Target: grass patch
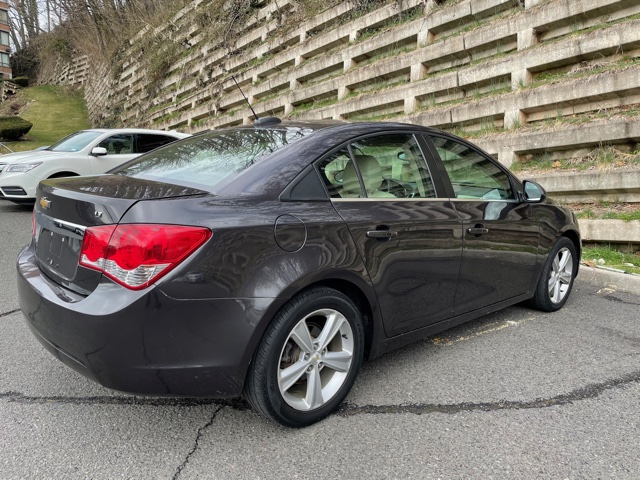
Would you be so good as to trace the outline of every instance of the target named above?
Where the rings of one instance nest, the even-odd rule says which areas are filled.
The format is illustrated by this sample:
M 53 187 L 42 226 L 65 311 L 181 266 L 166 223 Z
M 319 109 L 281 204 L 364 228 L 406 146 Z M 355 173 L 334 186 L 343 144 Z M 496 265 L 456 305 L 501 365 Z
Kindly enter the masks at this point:
M 563 37 L 567 37 L 588 34 L 611 26 L 634 21 L 640 19 L 640 13 L 607 22 L 602 22 L 586 28 L 575 28 L 573 31 Z
M 421 102 L 421 106 L 417 110 L 417 112 L 421 112 L 436 108 L 441 108 L 460 105 L 474 101 L 478 101 L 488 97 L 498 96 L 511 93 L 511 86 L 503 83 L 498 83 L 491 85 L 489 90 L 483 92 L 475 91 L 469 95 L 459 98 L 442 102 L 436 102 L 436 98 L 435 95 L 428 95 L 426 99 Z
M 416 45 L 408 45 L 400 47 L 392 47 L 374 55 L 360 62 L 355 65 L 354 70 L 376 62 L 383 59 L 393 56 L 399 56 L 405 53 L 410 52 L 416 50 Z
M 407 77 L 406 79 L 396 80 L 392 80 L 384 81 L 377 83 L 373 83 L 360 88 L 351 92 L 346 96 L 345 100 L 348 99 L 357 97 L 366 94 L 392 88 L 409 83 L 409 79 Z
M 559 158 L 554 159 L 550 153 L 544 153 L 533 156 L 529 159 L 522 160 L 514 164 L 511 169 L 514 171 L 566 171 L 609 170 L 627 167 L 640 167 L 640 151 L 624 152 L 617 149 L 613 146 L 606 146 L 595 149 L 589 154 L 585 156 L 573 158 Z
M 87 111 L 82 93 L 58 86 L 36 86 L 21 90 L 21 94 L 28 104 L 19 115 L 33 123 L 33 127 L 23 141 L 5 142 L 8 147 L 15 151 L 25 151 L 52 144 L 73 132 L 90 127 Z
M 521 87 L 525 89 L 532 89 L 543 85 L 547 85 L 593 76 L 604 73 L 608 73 L 621 72 L 635 66 L 640 65 L 640 58 L 627 56 L 618 61 L 610 62 L 606 61 L 586 63 L 567 72 L 555 73 L 542 73 L 535 77 L 532 82 Z
M 451 128 L 442 128 L 442 129 L 450 132 L 455 135 L 465 138 L 479 138 L 496 133 L 503 132 L 504 128 L 496 125 L 495 120 L 491 117 L 481 119 L 477 122 L 464 122 Z
M 628 221 L 635 221 L 640 220 L 640 205 L 631 203 L 610 202 L 606 201 L 600 201 L 596 203 L 582 204 L 572 204 L 568 206 L 575 212 L 578 218 L 589 219 L 608 219 Z
M 153 119 L 152 121 L 155 125 L 156 124 L 167 122 L 173 119 L 177 118 L 185 112 L 181 110 L 179 110 Z
M 395 119 L 402 114 L 398 113 L 388 113 L 390 114 L 368 115 L 370 114 L 359 115 L 351 117 L 347 117 L 349 121 L 367 122 L 374 122 L 383 121 Z
M 590 219 L 608 219 L 630 221 L 636 221 L 640 220 L 640 209 L 635 211 L 625 212 L 608 212 L 600 213 L 596 212 L 589 208 L 587 208 L 575 215 L 579 218 Z
M 384 23 L 375 27 L 369 27 L 362 30 L 354 43 L 359 43 L 396 28 L 411 21 L 415 20 L 424 16 L 423 7 L 420 5 L 391 18 Z
M 618 250 L 610 245 L 601 245 L 594 247 L 583 247 L 582 254 L 582 261 L 588 263 L 621 270 L 630 273 L 640 274 L 640 255 L 635 253 L 625 253 Z M 604 260 L 603 264 L 600 260 Z
M 304 103 L 294 106 L 294 111 L 287 117 L 295 118 L 315 109 L 321 108 L 332 105 L 338 103 L 337 98 L 326 98 L 322 100 L 315 100 Z

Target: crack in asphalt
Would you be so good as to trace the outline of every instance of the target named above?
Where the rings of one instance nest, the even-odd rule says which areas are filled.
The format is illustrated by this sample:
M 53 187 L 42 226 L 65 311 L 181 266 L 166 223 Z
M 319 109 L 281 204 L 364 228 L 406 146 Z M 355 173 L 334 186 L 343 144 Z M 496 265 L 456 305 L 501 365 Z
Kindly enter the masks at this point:
M 480 411 L 487 412 L 505 410 L 539 409 L 556 406 L 570 405 L 578 401 L 593 399 L 607 391 L 623 387 L 640 381 L 640 370 L 599 383 L 590 384 L 567 393 L 548 398 L 539 398 L 528 401 L 514 401 L 482 402 L 478 403 L 466 402 L 455 404 L 433 404 L 361 405 L 343 403 L 334 414 L 345 417 L 364 414 L 412 414 L 419 415 L 437 413 L 454 414 L 464 412 Z M 0 392 L 0 399 L 23 404 L 52 404 L 144 406 L 163 407 L 167 406 L 188 407 L 218 405 L 209 423 L 200 429 L 203 430 L 211 424 L 216 414 L 226 406 L 238 411 L 249 410 L 249 406 L 243 399 L 231 399 L 227 400 L 198 398 L 154 398 L 94 396 L 90 397 L 55 396 L 29 396 L 16 392 Z M 200 430 L 195 447 L 183 462 L 184 466 L 197 447 L 201 432 Z M 176 475 L 180 473 L 180 467 Z
M 172 478 L 172 480 L 177 480 L 185 467 L 186 467 L 190 459 L 194 453 L 198 450 L 200 441 L 203 434 L 205 430 L 209 428 L 213 423 L 217 415 L 225 406 L 223 405 L 214 411 L 209 421 L 204 425 L 198 429 L 196 437 L 192 448 L 187 455 L 183 461 L 178 467 L 175 473 Z
M 249 406 L 239 399 L 231 399 L 227 400 L 204 398 L 170 398 L 156 397 L 152 398 L 146 397 L 97 396 L 85 397 L 63 396 L 30 396 L 17 392 L 9 391 L 7 392 L 0 392 L 0 399 L 5 399 L 10 402 L 14 402 L 24 404 L 60 404 L 83 405 L 111 405 L 163 407 L 167 406 L 178 407 L 191 407 L 217 405 L 222 407 L 227 406 L 231 407 L 236 410 L 244 410 L 249 409 Z
M 603 298 L 612 301 L 629 305 L 633 305 L 636 306 L 640 305 L 640 303 L 628 301 L 617 297 L 613 295 L 607 294 L 609 295 L 604 295 Z
M 20 312 L 20 309 L 16 309 L 8 312 L 0 313 L 0 318 L 3 317 L 11 315 L 15 313 Z
M 338 409 L 337 414 L 344 417 L 362 414 L 403 414 L 408 413 L 418 415 L 437 413 L 454 414 L 462 412 L 479 411 L 489 412 L 493 411 L 506 410 L 537 409 L 572 404 L 577 401 L 581 401 L 595 398 L 606 391 L 622 387 L 640 381 L 640 370 L 617 378 L 579 388 L 568 393 L 545 399 L 540 398 L 530 401 L 506 401 L 479 403 L 441 404 L 412 404 L 390 405 L 365 405 L 361 406 L 345 403 Z

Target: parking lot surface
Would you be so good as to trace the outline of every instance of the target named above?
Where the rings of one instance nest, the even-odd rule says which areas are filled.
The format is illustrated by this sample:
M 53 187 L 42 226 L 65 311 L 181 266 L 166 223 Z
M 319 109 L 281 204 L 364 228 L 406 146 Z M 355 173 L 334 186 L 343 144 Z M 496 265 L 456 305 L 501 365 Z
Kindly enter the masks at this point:
M 286 429 L 257 416 L 242 401 L 222 402 L 206 399 L 135 397 L 102 388 L 69 369 L 44 350 L 27 329 L 17 303 L 14 260 L 20 248 L 30 240 L 31 210 L 0 200 L 0 364 L 0 477 L 4 479 L 43 478 L 143 478 L 166 479 L 209 478 L 428 478 L 441 479 L 640 478 L 640 419 L 640 294 L 624 292 L 616 278 L 582 270 L 566 308 L 550 315 L 521 306 L 511 307 L 366 363 L 349 397 L 338 412 L 314 426 L 299 430 Z

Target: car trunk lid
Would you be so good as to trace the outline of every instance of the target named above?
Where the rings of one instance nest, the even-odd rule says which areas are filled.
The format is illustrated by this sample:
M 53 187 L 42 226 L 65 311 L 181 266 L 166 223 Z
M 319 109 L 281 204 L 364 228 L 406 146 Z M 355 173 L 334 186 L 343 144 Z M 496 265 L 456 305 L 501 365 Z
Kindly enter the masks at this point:
M 142 200 L 160 199 L 207 194 L 207 192 L 193 188 L 115 175 L 64 178 L 42 182 L 38 187 L 34 210 L 35 250 L 39 267 L 50 279 L 82 295 L 87 295 L 93 291 L 100 281 L 102 274 L 95 270 L 79 266 L 80 250 L 86 229 L 93 226 L 117 224 L 126 212 L 136 203 Z

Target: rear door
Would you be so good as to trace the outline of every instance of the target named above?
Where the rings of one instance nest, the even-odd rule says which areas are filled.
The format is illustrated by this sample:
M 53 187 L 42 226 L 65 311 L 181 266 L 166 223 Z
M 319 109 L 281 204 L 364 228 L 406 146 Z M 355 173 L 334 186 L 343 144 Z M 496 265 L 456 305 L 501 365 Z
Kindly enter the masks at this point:
M 335 208 L 347 224 L 362 257 L 377 295 L 383 318 L 386 334 L 392 337 L 450 317 L 453 313 L 453 305 L 461 257 L 461 221 L 451 202 L 436 195 L 442 188 L 438 178 L 432 178 L 417 136 L 410 132 L 371 135 L 354 140 L 321 160 L 318 166 Z
M 455 314 L 461 314 L 526 293 L 530 289 L 537 256 L 539 227 L 529 204 L 522 202 L 516 190 L 517 184 L 502 166 L 471 144 L 445 134 L 429 134 L 434 155 L 441 161 L 439 165 L 446 188 L 463 223 L 464 240 L 459 282 L 455 302 Z

